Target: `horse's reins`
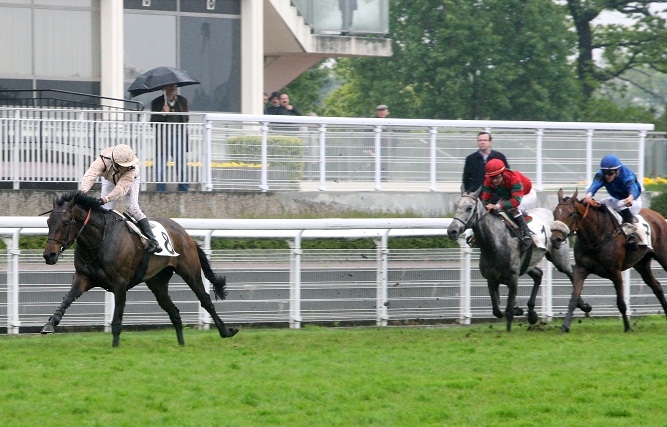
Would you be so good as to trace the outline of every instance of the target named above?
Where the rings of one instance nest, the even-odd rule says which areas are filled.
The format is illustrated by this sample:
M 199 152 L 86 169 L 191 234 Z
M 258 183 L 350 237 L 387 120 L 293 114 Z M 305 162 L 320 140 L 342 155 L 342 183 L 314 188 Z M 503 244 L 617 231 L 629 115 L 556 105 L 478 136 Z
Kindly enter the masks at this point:
M 51 238 L 52 237 L 47 238 L 47 241 L 51 240 L 61 245 L 61 247 L 58 252 L 60 256 L 63 252 L 67 249 L 73 245 L 79 237 L 88 223 L 91 216 L 92 209 L 89 209 L 85 220 L 81 228 L 76 234 L 74 238 L 71 242 L 63 242 L 57 239 Z M 66 214 L 70 214 L 71 218 L 68 224 L 67 236 L 71 235 L 71 226 L 77 222 L 74 219 L 72 211 L 56 211 L 52 210 L 44 213 L 42 215 L 47 213 Z
M 574 226 L 566 236 L 569 237 L 575 234 L 578 230 L 580 225 L 587 216 L 591 205 L 595 207 L 600 207 L 602 203 L 592 200 L 590 202 L 585 204 L 586 208 L 583 215 L 580 217 L 575 206 L 574 217 Z M 607 232 L 601 235 L 599 239 L 595 242 L 591 244 L 585 245 L 581 240 L 581 244 L 587 248 L 593 248 L 601 246 L 605 242 L 613 237 L 612 233 Z M 571 205 L 567 202 L 560 202 L 558 206 L 565 205 Z M 579 202 L 576 199 L 574 202 L 575 203 Z M 616 228 L 616 232 L 619 232 L 618 228 Z
M 475 210 L 475 214 L 470 217 L 467 223 L 462 220 L 456 216 L 452 218 L 452 220 L 456 220 L 462 223 L 465 229 L 466 229 L 470 228 L 470 224 L 477 221 L 479 218 L 479 214 L 477 208 Z M 466 197 L 475 200 L 475 202 L 479 202 L 479 197 L 473 196 L 467 194 L 463 194 L 462 197 Z

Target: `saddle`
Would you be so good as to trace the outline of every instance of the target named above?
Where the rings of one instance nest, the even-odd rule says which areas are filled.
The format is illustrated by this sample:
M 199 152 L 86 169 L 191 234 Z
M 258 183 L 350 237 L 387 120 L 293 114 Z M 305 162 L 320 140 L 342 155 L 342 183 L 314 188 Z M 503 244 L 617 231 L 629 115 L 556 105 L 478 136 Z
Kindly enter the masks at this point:
M 171 240 L 165 228 L 160 223 L 153 221 L 149 221 L 155 235 L 158 236 L 162 236 L 162 238 L 158 239 L 158 243 L 163 250 L 159 253 L 154 253 L 155 256 L 162 256 L 175 257 L 180 255 L 173 250 L 173 245 L 171 245 Z M 119 218 L 123 220 L 130 232 L 139 236 L 144 247 L 145 250 L 149 243 L 149 239 L 143 234 L 136 223 L 136 220 L 126 212 L 121 213 L 112 209 L 112 212 Z
M 545 249 L 546 245 L 539 237 L 541 230 L 535 228 L 541 224 L 536 224 L 533 219 L 527 212 L 523 212 L 527 225 L 531 232 L 531 237 L 534 246 L 538 248 Z M 522 232 L 520 228 L 514 221 L 506 212 L 502 211 L 503 212 L 499 212 L 499 216 L 511 232 L 520 238 Z
M 627 223 L 623 223 L 623 220 L 621 216 L 617 211 L 610 207 L 606 206 L 607 209 L 615 219 L 620 228 L 627 238 L 633 233 L 637 240 L 637 245 L 642 246 L 646 246 L 650 249 L 652 249 L 651 236 L 651 228 L 647 221 L 640 215 L 636 215 L 638 222 L 633 224 Z

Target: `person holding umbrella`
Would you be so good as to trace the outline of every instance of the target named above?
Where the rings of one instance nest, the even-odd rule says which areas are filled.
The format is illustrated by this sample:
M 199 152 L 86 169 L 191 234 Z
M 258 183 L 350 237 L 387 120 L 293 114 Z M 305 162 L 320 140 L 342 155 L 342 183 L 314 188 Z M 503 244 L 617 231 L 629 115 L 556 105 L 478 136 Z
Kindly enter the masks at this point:
M 166 185 L 163 181 L 166 164 L 171 156 L 174 161 L 176 175 L 180 181 L 178 191 L 189 191 L 189 185 L 186 181 L 185 170 L 186 153 L 188 149 L 188 137 L 185 123 L 189 122 L 189 116 L 185 114 L 181 115 L 171 114 L 153 114 L 150 121 L 156 123 L 156 171 L 157 191 L 166 191 Z M 163 94 L 153 100 L 151 104 L 151 111 L 159 113 L 185 113 L 189 111 L 187 98 L 177 93 L 178 84 L 169 84 L 163 87 Z

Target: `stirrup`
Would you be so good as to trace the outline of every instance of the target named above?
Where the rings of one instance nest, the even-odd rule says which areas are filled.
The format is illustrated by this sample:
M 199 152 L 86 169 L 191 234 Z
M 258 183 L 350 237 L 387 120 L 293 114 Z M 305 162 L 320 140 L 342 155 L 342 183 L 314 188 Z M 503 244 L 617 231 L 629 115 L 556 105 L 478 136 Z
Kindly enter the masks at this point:
M 163 250 L 162 249 L 156 241 L 152 240 L 148 240 L 148 245 L 146 248 L 146 252 L 150 253 L 151 254 L 155 253 L 159 253 Z

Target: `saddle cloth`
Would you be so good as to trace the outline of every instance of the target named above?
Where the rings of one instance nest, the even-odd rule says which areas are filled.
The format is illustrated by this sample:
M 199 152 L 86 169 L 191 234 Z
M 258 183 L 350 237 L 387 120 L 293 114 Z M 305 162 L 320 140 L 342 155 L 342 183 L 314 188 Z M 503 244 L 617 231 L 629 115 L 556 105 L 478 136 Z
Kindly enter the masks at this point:
M 180 255 L 174 251 L 170 236 L 162 224 L 158 222 L 148 220 L 158 243 L 162 250 L 160 253 L 155 253 L 152 255 L 160 256 L 175 257 Z M 147 245 L 148 239 L 140 230 L 133 220 L 129 219 L 123 214 L 116 211 L 112 211 L 117 215 L 125 220 L 125 223 L 130 231 L 140 236 L 145 248 Z
M 635 224 L 622 223 L 623 219 L 619 213 L 608 205 L 607 208 L 616 218 L 626 236 L 633 232 L 637 237 L 637 244 L 641 246 L 646 246 L 650 249 L 652 249 L 652 243 L 651 228 L 647 221 L 640 215 L 635 216 L 639 221 Z
M 528 227 L 532 233 L 531 237 L 536 248 L 547 249 L 547 243 L 550 236 L 550 232 L 547 232 L 548 229 L 545 224 L 539 216 L 529 216 L 530 210 L 525 216 Z M 517 233 L 521 234 L 522 232 L 511 217 L 504 211 L 499 213 L 506 225 L 514 229 Z

